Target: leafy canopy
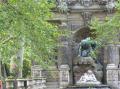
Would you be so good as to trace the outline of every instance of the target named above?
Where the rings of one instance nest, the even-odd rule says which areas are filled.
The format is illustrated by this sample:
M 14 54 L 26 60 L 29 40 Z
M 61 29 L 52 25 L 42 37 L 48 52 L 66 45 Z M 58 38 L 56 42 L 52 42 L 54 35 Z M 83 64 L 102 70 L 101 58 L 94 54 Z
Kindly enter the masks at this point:
M 0 46 L 1 60 L 5 62 L 8 62 L 11 57 L 16 54 L 16 53 L 20 47 L 20 41 L 23 41 L 24 39 L 25 45 L 24 43 L 25 53 L 24 51 L 25 58 L 28 58 L 32 60 L 36 60 L 42 63 L 50 61 L 48 59 L 53 57 L 54 55 L 54 48 L 56 47 L 57 39 L 59 35 L 59 32 L 57 26 L 54 25 L 47 22 L 47 18 L 48 19 L 52 17 L 51 9 L 54 5 L 52 1 L 48 2 L 48 0 L 8 0 L 8 2 L 6 3 L 1 3 L 0 6 Z
M 92 29 L 95 31 L 92 33 L 96 35 L 96 39 L 101 46 L 109 44 L 113 43 L 111 44 L 119 44 L 119 41 L 118 41 L 120 38 L 120 0 L 117 1 L 119 2 L 116 2 L 116 10 L 115 14 L 111 17 L 106 17 L 105 21 L 103 22 L 104 21 L 99 21 L 99 19 L 95 18 L 96 19 L 92 20 L 92 24 L 91 29 Z

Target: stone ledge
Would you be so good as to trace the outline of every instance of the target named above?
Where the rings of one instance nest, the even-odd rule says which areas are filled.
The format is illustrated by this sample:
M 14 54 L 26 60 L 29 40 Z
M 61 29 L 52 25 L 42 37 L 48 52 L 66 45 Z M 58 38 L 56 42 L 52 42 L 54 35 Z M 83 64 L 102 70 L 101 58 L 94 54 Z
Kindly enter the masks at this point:
M 78 85 L 74 86 L 69 86 L 66 88 L 64 89 L 88 89 L 93 88 L 106 89 L 110 89 L 110 86 L 106 85 Z

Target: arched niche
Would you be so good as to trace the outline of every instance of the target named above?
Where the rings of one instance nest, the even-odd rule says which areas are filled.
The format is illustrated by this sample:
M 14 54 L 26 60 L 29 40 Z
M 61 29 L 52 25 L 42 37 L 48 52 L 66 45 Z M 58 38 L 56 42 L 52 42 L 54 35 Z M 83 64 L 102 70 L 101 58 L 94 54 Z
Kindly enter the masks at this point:
M 73 40 L 78 43 L 83 39 L 84 39 L 90 36 L 90 28 L 88 27 L 83 27 L 81 28 L 74 33 Z
M 73 40 L 77 43 L 78 43 L 82 40 L 88 37 L 90 37 L 94 38 L 96 36 L 92 34 L 94 33 L 91 33 L 94 31 L 92 30 L 88 27 L 81 27 L 80 29 L 75 32 L 73 36 Z

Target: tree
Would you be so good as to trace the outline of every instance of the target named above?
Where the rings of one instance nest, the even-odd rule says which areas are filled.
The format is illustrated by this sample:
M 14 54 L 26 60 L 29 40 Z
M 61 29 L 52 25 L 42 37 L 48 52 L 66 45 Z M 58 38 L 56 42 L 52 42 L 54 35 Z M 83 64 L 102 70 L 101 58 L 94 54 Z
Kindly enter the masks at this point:
M 91 28 L 94 32 L 92 33 L 96 35 L 96 39 L 101 46 L 109 44 L 119 44 L 120 34 L 120 0 L 117 1 L 119 2 L 116 2 L 116 11 L 114 15 L 112 16 L 114 17 L 106 17 L 106 18 L 104 22 L 99 21 L 99 19 L 95 18 L 96 19 L 92 20 L 92 22 L 91 26 L 92 24 Z
M 31 60 L 34 60 L 44 65 L 48 64 L 50 62 L 49 59 L 53 59 L 54 54 L 55 56 L 54 50 L 56 46 L 57 40 L 57 39 L 59 36 L 59 31 L 57 27 L 57 26 L 54 25 L 47 22 L 48 19 L 52 17 L 52 14 L 51 9 L 54 5 L 52 1 L 50 2 L 49 2 L 46 0 L 8 0 L 7 3 L 1 3 L 0 6 L 0 45 L 1 61 L 5 63 L 10 61 L 15 54 L 17 56 L 17 60 L 21 60 L 21 59 L 24 53 L 24 58 L 27 58 Z M 17 55 L 21 55 L 20 57 Z

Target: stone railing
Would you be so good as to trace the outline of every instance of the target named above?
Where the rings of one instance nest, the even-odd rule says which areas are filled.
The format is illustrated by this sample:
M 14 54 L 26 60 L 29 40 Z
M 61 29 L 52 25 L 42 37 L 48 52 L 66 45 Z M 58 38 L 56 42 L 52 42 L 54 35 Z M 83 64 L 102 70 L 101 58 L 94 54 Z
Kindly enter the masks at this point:
M 16 83 L 16 85 L 17 89 L 44 89 L 46 86 L 46 79 L 42 77 L 41 78 L 31 79 L 15 79 L 17 80 L 13 79 L 6 79 L 6 89 L 14 89 Z
M 120 68 L 119 68 L 114 64 L 108 64 L 107 67 L 107 83 L 111 88 L 112 89 L 120 89 L 120 78 L 119 80 L 120 76 Z
M 70 81 L 70 76 L 69 72 L 70 70 L 69 65 L 65 64 L 66 65 L 61 65 L 60 68 L 60 87 L 61 89 L 67 87 L 69 85 Z

